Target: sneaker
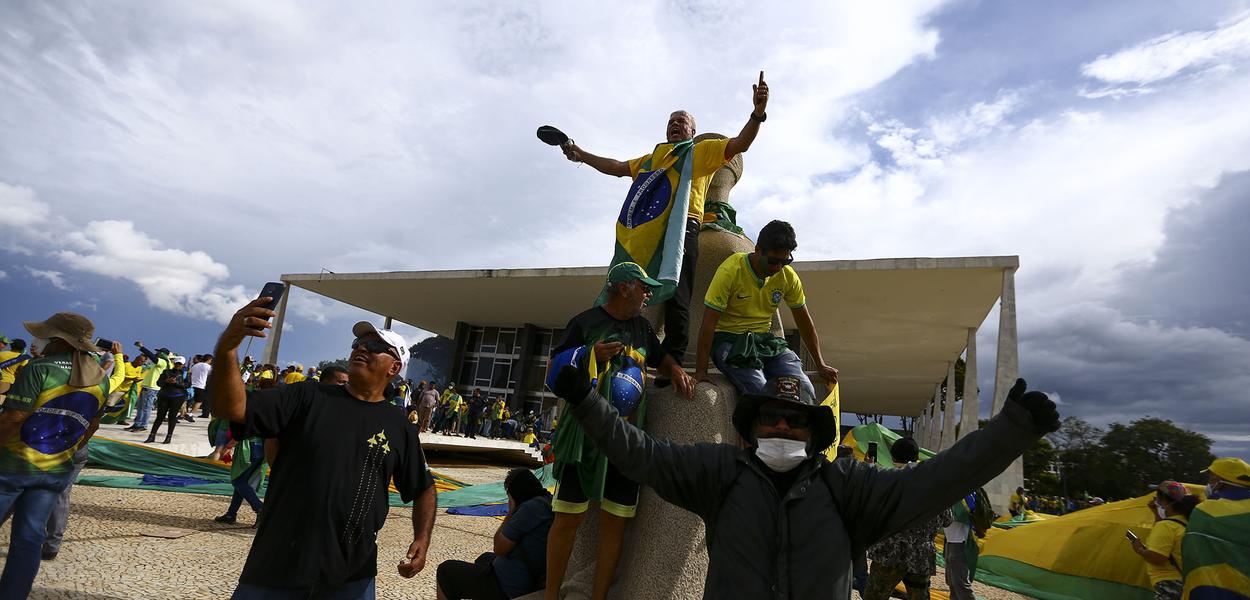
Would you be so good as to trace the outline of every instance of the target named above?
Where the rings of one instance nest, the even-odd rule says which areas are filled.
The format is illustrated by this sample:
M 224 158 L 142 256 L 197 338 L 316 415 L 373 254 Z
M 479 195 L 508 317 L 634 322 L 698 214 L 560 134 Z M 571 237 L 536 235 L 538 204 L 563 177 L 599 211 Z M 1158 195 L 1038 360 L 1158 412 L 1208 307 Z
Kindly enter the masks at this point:
M 214 518 L 213 520 L 218 523 L 229 524 L 236 524 L 236 517 L 228 515 L 222 515 Z
M 192 416 L 188 415 L 185 419 L 187 423 L 193 423 L 196 421 L 195 420 Z
M 116 423 L 115 424 L 115 425 L 128 427 L 131 426 L 131 423 L 124 421 L 120 421 Z
M 58 551 L 53 551 L 46 549 L 42 549 L 41 554 L 41 560 L 46 561 L 55 560 L 58 555 Z

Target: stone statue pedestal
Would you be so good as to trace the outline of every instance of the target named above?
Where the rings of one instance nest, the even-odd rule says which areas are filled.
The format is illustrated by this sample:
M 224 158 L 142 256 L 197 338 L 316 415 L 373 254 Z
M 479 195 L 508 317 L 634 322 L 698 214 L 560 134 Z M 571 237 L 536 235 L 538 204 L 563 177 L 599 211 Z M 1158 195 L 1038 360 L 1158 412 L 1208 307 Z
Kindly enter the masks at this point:
M 698 517 L 659 498 L 652 489 L 644 485 L 641 490 L 637 516 L 627 526 L 622 554 L 609 598 L 651 600 L 702 599 L 708 561 L 704 525 Z M 648 390 L 648 432 L 655 437 L 681 443 L 710 442 L 741 443 L 730 422 L 738 398 L 731 385 L 721 375 L 713 375 L 714 382 L 697 384 L 693 401 L 676 394 L 671 386 L 663 389 L 650 386 Z M 592 590 L 598 535 L 598 503 L 593 503 L 580 527 L 560 596 L 565 599 L 588 599 Z

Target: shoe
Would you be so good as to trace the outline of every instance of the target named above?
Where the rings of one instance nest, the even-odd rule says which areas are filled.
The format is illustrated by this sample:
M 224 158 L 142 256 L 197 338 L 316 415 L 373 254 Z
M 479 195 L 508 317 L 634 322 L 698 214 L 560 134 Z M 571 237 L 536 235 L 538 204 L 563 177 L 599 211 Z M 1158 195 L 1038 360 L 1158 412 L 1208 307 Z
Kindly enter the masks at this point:
M 214 518 L 213 520 L 218 523 L 229 524 L 236 524 L 236 517 L 228 515 L 222 515 Z
M 170 444 L 171 442 L 171 437 L 166 437 L 162 443 L 165 444 Z
M 58 555 L 58 552 L 45 549 L 41 550 L 41 560 L 46 561 L 55 560 Z
M 149 435 L 149 437 L 143 442 L 146 443 L 155 443 L 155 434 L 151 435 Z
M 116 423 L 115 424 L 115 425 L 128 427 L 132 424 L 123 420 Z
M 188 415 L 185 419 L 187 423 L 193 423 L 196 421 L 195 420 L 192 416 Z

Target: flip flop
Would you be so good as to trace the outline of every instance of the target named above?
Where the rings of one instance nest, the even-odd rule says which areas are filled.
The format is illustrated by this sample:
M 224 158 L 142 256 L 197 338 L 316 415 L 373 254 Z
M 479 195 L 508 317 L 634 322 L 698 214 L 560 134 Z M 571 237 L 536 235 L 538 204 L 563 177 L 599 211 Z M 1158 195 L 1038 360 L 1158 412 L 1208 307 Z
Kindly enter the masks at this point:
M 539 127 L 536 133 L 538 138 L 546 144 L 554 146 L 562 146 L 571 142 L 568 136 L 554 126 L 545 125 Z

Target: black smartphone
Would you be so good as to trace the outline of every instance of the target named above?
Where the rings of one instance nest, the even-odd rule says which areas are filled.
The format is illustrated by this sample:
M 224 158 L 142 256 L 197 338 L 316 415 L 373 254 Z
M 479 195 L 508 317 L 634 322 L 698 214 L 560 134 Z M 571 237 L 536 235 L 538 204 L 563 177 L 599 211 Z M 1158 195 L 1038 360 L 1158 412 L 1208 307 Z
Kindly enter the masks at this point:
M 868 447 L 868 451 L 865 458 L 866 462 L 877 463 L 878 442 L 869 442 Z
M 286 284 L 281 282 L 267 282 L 262 289 L 257 298 L 266 297 L 271 298 L 270 302 L 259 306 L 269 310 L 275 310 L 278 304 L 286 290 Z
M 102 350 L 107 352 L 111 352 L 114 341 L 103 338 L 98 338 L 95 345 Z
M 1125 535 L 1127 539 L 1134 543 L 1140 543 L 1139 538 L 1130 530 L 1126 530 Z

